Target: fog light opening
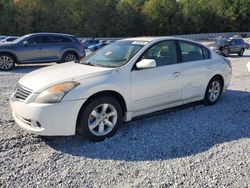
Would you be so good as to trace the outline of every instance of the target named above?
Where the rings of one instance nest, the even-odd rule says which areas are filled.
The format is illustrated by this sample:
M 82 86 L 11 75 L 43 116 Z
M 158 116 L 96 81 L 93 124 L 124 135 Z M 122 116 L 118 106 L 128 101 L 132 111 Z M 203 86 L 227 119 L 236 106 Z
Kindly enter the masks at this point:
M 41 126 L 40 122 L 36 121 L 36 125 L 39 127 L 41 127 Z

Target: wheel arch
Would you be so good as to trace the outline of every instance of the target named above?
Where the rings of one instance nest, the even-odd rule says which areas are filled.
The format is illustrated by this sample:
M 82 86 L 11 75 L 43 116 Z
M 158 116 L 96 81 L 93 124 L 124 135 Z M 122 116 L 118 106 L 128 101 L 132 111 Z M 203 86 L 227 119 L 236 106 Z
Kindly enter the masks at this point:
M 3 54 L 8 55 L 14 58 L 15 62 L 15 63 L 19 63 L 19 61 L 17 57 L 14 53 L 7 51 L 2 51 L 1 50 L 0 55 L 5 55 Z
M 64 56 L 68 53 L 72 53 L 76 55 L 78 59 L 79 57 L 80 59 L 80 57 L 77 51 L 76 51 L 72 49 L 67 49 L 69 50 L 64 51 L 62 54 L 61 60 L 63 61 Z
M 224 88 L 224 79 L 222 75 L 220 74 L 215 74 L 209 81 L 208 83 L 213 79 L 216 77 L 217 77 L 221 80 L 222 84 L 222 88 Z
M 106 96 L 113 97 L 118 100 L 119 104 L 120 103 L 122 110 L 123 116 L 124 118 L 126 111 L 127 113 L 127 105 L 125 99 L 119 92 L 112 90 L 103 90 L 105 91 L 101 91 L 91 95 L 83 104 L 79 111 L 77 117 L 76 128 L 75 132 L 76 130 L 76 134 L 77 132 L 79 121 L 80 115 L 85 107 L 87 105 L 94 100 L 99 97 Z
M 222 90 L 224 87 L 224 79 L 222 75 L 223 74 L 217 73 L 213 75 L 213 77 L 212 75 L 210 79 L 208 79 L 206 85 L 203 86 L 205 87 L 204 90 L 203 96 L 205 97 L 206 92 L 209 82 L 216 77 L 220 78 L 222 82 Z

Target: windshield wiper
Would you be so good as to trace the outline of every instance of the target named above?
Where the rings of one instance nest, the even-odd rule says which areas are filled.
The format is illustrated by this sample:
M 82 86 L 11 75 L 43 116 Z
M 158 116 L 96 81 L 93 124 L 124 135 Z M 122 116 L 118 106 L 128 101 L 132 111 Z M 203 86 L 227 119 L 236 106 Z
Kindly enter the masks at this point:
M 93 66 L 97 66 L 97 65 L 90 62 L 87 62 L 87 65 Z

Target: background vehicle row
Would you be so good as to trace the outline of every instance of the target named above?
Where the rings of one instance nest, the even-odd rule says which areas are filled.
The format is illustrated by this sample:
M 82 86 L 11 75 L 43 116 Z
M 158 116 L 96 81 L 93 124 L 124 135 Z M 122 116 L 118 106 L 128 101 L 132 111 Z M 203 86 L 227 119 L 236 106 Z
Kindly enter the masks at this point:
M 83 46 L 80 42 L 75 36 L 66 34 L 48 33 L 34 33 L 36 34 L 31 34 L 23 36 L 17 39 L 10 43 L 6 43 L 0 44 L 0 70 L 9 70 L 14 68 L 15 64 L 40 63 L 51 62 L 65 62 L 77 60 L 85 56 L 85 50 Z

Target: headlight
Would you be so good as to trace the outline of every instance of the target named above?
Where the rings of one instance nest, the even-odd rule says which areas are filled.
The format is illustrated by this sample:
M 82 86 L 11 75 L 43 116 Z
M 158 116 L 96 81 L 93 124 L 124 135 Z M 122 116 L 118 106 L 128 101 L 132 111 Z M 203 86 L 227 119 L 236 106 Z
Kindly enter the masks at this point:
M 210 49 L 213 50 L 217 50 L 219 48 L 216 46 L 211 46 Z
M 59 103 L 66 94 L 71 90 L 80 84 L 80 83 L 72 81 L 68 81 L 70 82 L 64 82 L 53 86 L 45 90 L 39 94 L 35 101 L 35 103 Z

